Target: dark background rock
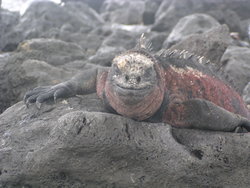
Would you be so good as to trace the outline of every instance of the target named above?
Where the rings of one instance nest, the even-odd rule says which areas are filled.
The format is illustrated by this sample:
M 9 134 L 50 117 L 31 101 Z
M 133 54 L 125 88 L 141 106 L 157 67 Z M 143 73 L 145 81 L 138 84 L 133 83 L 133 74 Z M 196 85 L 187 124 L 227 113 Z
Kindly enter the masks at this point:
M 231 0 L 225 1 L 217 0 L 219 1 L 203 0 L 204 1 L 196 0 L 164 0 L 157 12 L 156 11 L 155 22 L 152 29 L 155 31 L 170 31 L 173 27 L 178 22 L 180 18 L 193 13 L 204 13 L 208 14 L 212 16 L 216 19 L 222 24 L 226 24 L 229 26 L 230 30 L 236 32 L 240 32 L 241 36 L 246 36 L 247 32 L 241 28 L 239 21 L 243 19 L 249 18 L 249 13 L 250 1 L 246 0 L 239 1 Z
M 62 2 L 82 2 L 87 4 L 92 8 L 98 12 L 99 12 L 102 5 L 104 1 L 105 0 L 62 0 Z
M 155 19 L 155 14 L 159 7 L 161 3 L 160 1 L 156 1 L 146 0 L 145 3 L 145 9 L 143 15 L 143 22 L 145 25 L 149 25 L 154 23 Z
M 12 50 L 16 49 L 17 45 L 20 41 L 20 37 L 21 33 L 15 32 L 10 32 L 19 22 L 19 13 L 15 12 L 11 12 L 7 10 L 0 10 L 0 51 L 14 51 Z
M 200 34 L 210 30 L 220 25 L 217 20 L 210 16 L 205 14 L 193 14 L 184 17 L 179 20 L 179 21 L 172 30 L 167 39 L 165 42 L 165 45 L 167 48 L 176 43 L 184 39 L 193 34 Z
M 39 85 L 47 85 L 56 84 L 61 82 L 67 80 L 77 73 L 79 69 L 72 66 L 70 68 L 63 65 L 73 61 L 80 60 L 84 60 L 85 57 L 84 54 L 78 45 L 58 40 L 52 39 L 33 39 L 31 40 L 25 41 L 19 45 L 17 52 L 4 55 L 0 56 L 0 70 L 1 74 L 0 89 L 1 93 L 0 98 L 0 110 L 1 112 L 11 105 L 21 100 L 26 92 L 31 89 Z M 85 63 L 81 62 L 84 68 Z
M 208 59 L 213 63 L 217 64 L 220 68 L 220 60 L 223 54 L 229 45 L 231 40 L 229 35 L 229 31 L 228 26 L 224 25 L 215 28 L 202 34 L 195 34 L 188 37 L 184 40 L 172 46 L 170 49 L 175 49 L 186 50 L 195 54 L 206 57 Z M 164 41 L 163 47 L 166 43 Z
M 104 66 L 111 66 L 112 61 L 114 57 L 118 54 L 126 50 L 122 47 L 111 47 L 105 46 L 101 48 L 99 48 L 99 49 L 95 55 L 90 57 L 89 59 L 90 63 L 97 64 Z
M 250 80 L 250 50 L 249 48 L 241 47 L 229 47 L 224 54 L 221 60 L 224 67 L 225 72 L 233 79 L 235 84 L 239 90 L 241 92 L 242 92 L 244 88 L 248 83 Z
M 118 29 L 114 31 L 113 31 L 111 35 L 110 35 L 105 39 L 104 40 L 101 47 L 103 46 L 116 47 L 122 47 L 126 49 L 130 49 L 134 47 L 140 35 L 139 33 L 136 33 L 123 30 Z
M 143 0 L 138 0 L 132 1 L 122 0 L 116 1 L 118 0 L 107 0 L 102 4 L 101 13 L 105 20 L 113 23 L 128 24 L 128 25 L 135 24 L 139 24 L 143 22 L 143 15 L 145 8 L 145 4 Z
M 80 2 L 76 3 L 67 3 L 62 7 L 54 3 L 48 1 L 42 2 L 40 1 L 32 3 L 25 13 L 20 19 L 20 23 L 12 23 L 16 25 L 13 29 L 8 31 L 8 35 L 9 37 L 5 37 L 7 41 L 11 36 L 15 42 L 5 45 L 11 45 L 16 46 L 22 41 L 27 39 L 38 38 L 54 38 L 77 43 L 78 44 L 86 44 L 85 40 L 85 35 L 91 31 L 98 26 L 102 25 L 103 21 L 100 15 L 98 14 L 92 9 L 85 4 Z M 13 50 L 13 48 L 10 49 Z

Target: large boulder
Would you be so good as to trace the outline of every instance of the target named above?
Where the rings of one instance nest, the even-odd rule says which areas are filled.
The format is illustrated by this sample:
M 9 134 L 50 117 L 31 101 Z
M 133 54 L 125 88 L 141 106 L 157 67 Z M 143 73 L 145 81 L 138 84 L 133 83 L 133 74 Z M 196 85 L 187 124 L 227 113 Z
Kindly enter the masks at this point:
M 250 49 L 245 47 L 242 47 L 230 46 L 225 52 L 222 58 L 221 57 L 221 61 L 224 67 L 225 72 L 232 78 L 236 86 L 241 93 L 250 80 Z
M 15 45 L 17 46 L 19 42 L 20 42 L 26 39 L 39 38 L 54 38 L 63 40 L 69 42 L 74 42 L 78 44 L 83 44 L 84 47 L 86 47 L 87 40 L 84 38 L 87 34 L 98 26 L 99 28 L 104 22 L 100 15 L 95 12 L 95 11 L 85 4 L 79 2 L 67 3 L 63 6 L 47 1 L 38 1 L 33 3 L 32 3 L 25 13 L 20 19 L 20 22 L 14 27 L 9 32 L 11 36 L 16 36 Z
M 0 98 L 0 112 L 1 112 L 11 105 L 22 99 L 25 93 L 28 90 L 37 86 L 38 85 L 49 85 L 56 84 L 63 81 L 67 80 L 78 72 L 78 67 L 70 66 L 72 67 L 63 67 L 68 63 L 73 62 L 77 60 L 84 60 L 85 56 L 81 49 L 78 45 L 58 40 L 52 39 L 34 39 L 25 41 L 19 45 L 17 52 L 0 55 L 0 89 L 1 93 Z M 81 62 L 83 69 L 86 62 Z
M 126 24 L 128 25 L 135 24 L 139 24 L 143 23 L 143 15 L 145 8 L 145 2 L 142 0 L 131 1 L 123 0 L 105 0 L 103 4 L 101 10 L 102 15 L 106 21 L 108 21 L 114 23 Z
M 132 31 L 128 31 L 121 29 L 115 29 L 109 36 L 104 39 L 102 44 L 100 48 L 106 47 L 106 46 L 119 48 L 120 47 L 121 47 L 128 50 L 129 49 L 133 48 L 135 46 L 138 39 L 141 33 L 139 33 Z
M 220 65 L 220 60 L 225 51 L 229 45 L 231 41 L 231 40 L 228 27 L 226 25 L 222 25 L 222 26 L 217 27 L 202 34 L 194 34 L 190 36 L 176 44 L 171 47 L 172 51 L 174 49 L 186 50 L 200 56 L 203 56 L 210 60 L 213 63 L 218 64 L 219 67 Z M 166 43 L 162 44 L 165 48 L 166 44 Z
M 14 51 L 12 50 L 16 49 L 17 45 L 20 40 L 19 38 L 21 37 L 21 32 L 11 32 L 14 27 L 18 24 L 20 16 L 19 13 L 15 12 L 11 12 L 7 10 L 1 9 L 0 10 L 0 47 L 0 51 Z
M 155 1 L 149 0 L 145 0 L 145 9 L 143 13 L 143 22 L 145 25 L 149 25 L 154 23 L 155 19 L 155 15 L 160 5 L 162 0 L 153 0 Z
M 250 169 L 250 155 L 249 151 L 250 141 L 250 134 L 242 134 L 180 129 L 175 129 L 166 124 L 139 122 L 116 115 L 106 113 L 101 102 L 95 94 L 82 97 L 68 99 L 52 105 L 43 105 L 39 111 L 34 104 L 27 109 L 22 101 L 13 106 L 0 115 L 0 150 L 0 161 L 1 167 L 0 187 L 91 187 L 199 187 L 247 187 L 250 183 L 247 175 Z
M 61 2 L 75 2 L 73 1 L 78 2 L 82 2 L 87 4 L 92 8 L 98 12 L 99 12 L 102 5 L 104 1 L 105 0 L 61 0 Z
M 198 14 L 194 14 L 186 16 L 180 19 L 178 23 L 175 26 L 169 35 L 167 39 L 164 43 L 165 43 L 166 47 L 169 47 L 174 44 L 184 39 L 193 34 L 201 34 L 214 28 L 219 26 L 220 25 L 219 22 L 212 17 L 208 15 L 204 14 L 200 14 L 196 13 Z
M 249 13 L 250 1 L 246 0 L 238 1 L 233 0 L 221 1 L 201 0 L 203 1 L 197 0 L 164 0 L 159 8 L 156 13 L 155 18 L 155 22 L 153 26 L 152 30 L 157 31 L 164 31 L 169 32 L 177 23 L 181 18 L 190 14 L 197 13 L 202 13 L 209 14 L 217 20 L 222 24 L 227 24 L 231 30 L 235 32 L 239 32 L 241 36 L 246 36 L 246 31 L 243 30 L 240 24 L 240 20 L 249 18 Z
M 122 47 L 116 47 L 104 46 L 100 48 L 95 55 L 91 56 L 88 60 L 91 62 L 89 63 L 105 66 L 111 66 L 112 62 L 112 61 L 116 55 L 121 53 L 122 52 L 127 51 Z
M 180 18 L 181 18 L 187 15 L 194 13 L 196 8 L 197 7 L 201 6 L 202 2 L 197 1 L 196 3 L 192 2 L 195 0 L 164 0 L 157 11 L 155 17 L 155 22 L 152 28 L 153 31 L 157 31 L 164 32 L 162 31 L 168 32 L 176 25 Z

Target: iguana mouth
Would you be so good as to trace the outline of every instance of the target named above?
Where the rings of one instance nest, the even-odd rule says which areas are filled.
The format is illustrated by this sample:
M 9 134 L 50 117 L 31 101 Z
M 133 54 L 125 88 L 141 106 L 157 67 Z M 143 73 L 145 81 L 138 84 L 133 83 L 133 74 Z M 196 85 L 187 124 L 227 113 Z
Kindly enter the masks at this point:
M 130 91 L 141 91 L 150 89 L 150 86 L 139 87 L 127 86 L 123 86 L 119 84 L 115 84 L 115 87 L 119 88 L 118 89 Z

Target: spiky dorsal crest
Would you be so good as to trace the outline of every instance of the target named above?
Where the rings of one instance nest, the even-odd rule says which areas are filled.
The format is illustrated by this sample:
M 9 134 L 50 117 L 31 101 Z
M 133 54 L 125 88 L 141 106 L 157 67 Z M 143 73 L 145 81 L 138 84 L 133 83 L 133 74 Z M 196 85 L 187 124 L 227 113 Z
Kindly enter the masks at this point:
M 165 61 L 171 60 L 172 61 L 179 62 L 180 67 L 182 63 L 182 65 L 183 67 L 193 65 L 202 65 L 205 69 L 200 71 L 208 72 L 207 71 L 215 75 L 220 79 L 231 86 L 238 92 L 240 92 L 239 88 L 235 85 L 233 80 L 232 79 L 231 80 L 229 75 L 222 71 L 220 67 L 216 66 L 216 64 L 210 63 L 212 62 L 203 56 L 199 56 L 185 50 L 180 50 L 174 49 L 176 50 L 164 49 L 163 49 L 156 53 L 156 57 L 157 56 L 161 58 Z M 199 68 L 202 68 L 199 66 L 195 67 L 194 68 Z
M 149 51 L 149 52 L 152 51 L 152 42 L 148 40 L 147 39 L 145 35 L 145 33 L 142 33 L 139 40 L 138 41 L 136 47 L 136 49 L 143 49 Z

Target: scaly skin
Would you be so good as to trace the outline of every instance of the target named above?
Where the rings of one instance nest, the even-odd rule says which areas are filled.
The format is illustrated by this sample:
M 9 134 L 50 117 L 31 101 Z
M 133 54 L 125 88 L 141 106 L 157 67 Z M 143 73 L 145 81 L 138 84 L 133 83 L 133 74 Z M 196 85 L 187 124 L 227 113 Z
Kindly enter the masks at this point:
M 27 93 L 24 98 L 26 104 L 36 102 L 39 107 L 42 102 L 51 99 L 64 98 L 80 94 L 85 94 L 95 92 L 103 101 L 106 106 L 113 111 L 124 116 L 140 121 L 165 122 L 173 126 L 184 128 L 193 128 L 222 131 L 234 131 L 240 128 L 244 130 L 250 131 L 250 114 L 240 95 L 213 71 L 207 66 L 208 62 L 202 57 L 198 57 L 188 52 L 175 50 L 176 51 L 163 50 L 155 54 L 150 52 L 144 37 L 142 36 L 136 48 L 119 55 L 114 58 L 111 68 L 97 68 L 90 71 L 88 70 L 66 82 L 53 86 L 39 87 Z

